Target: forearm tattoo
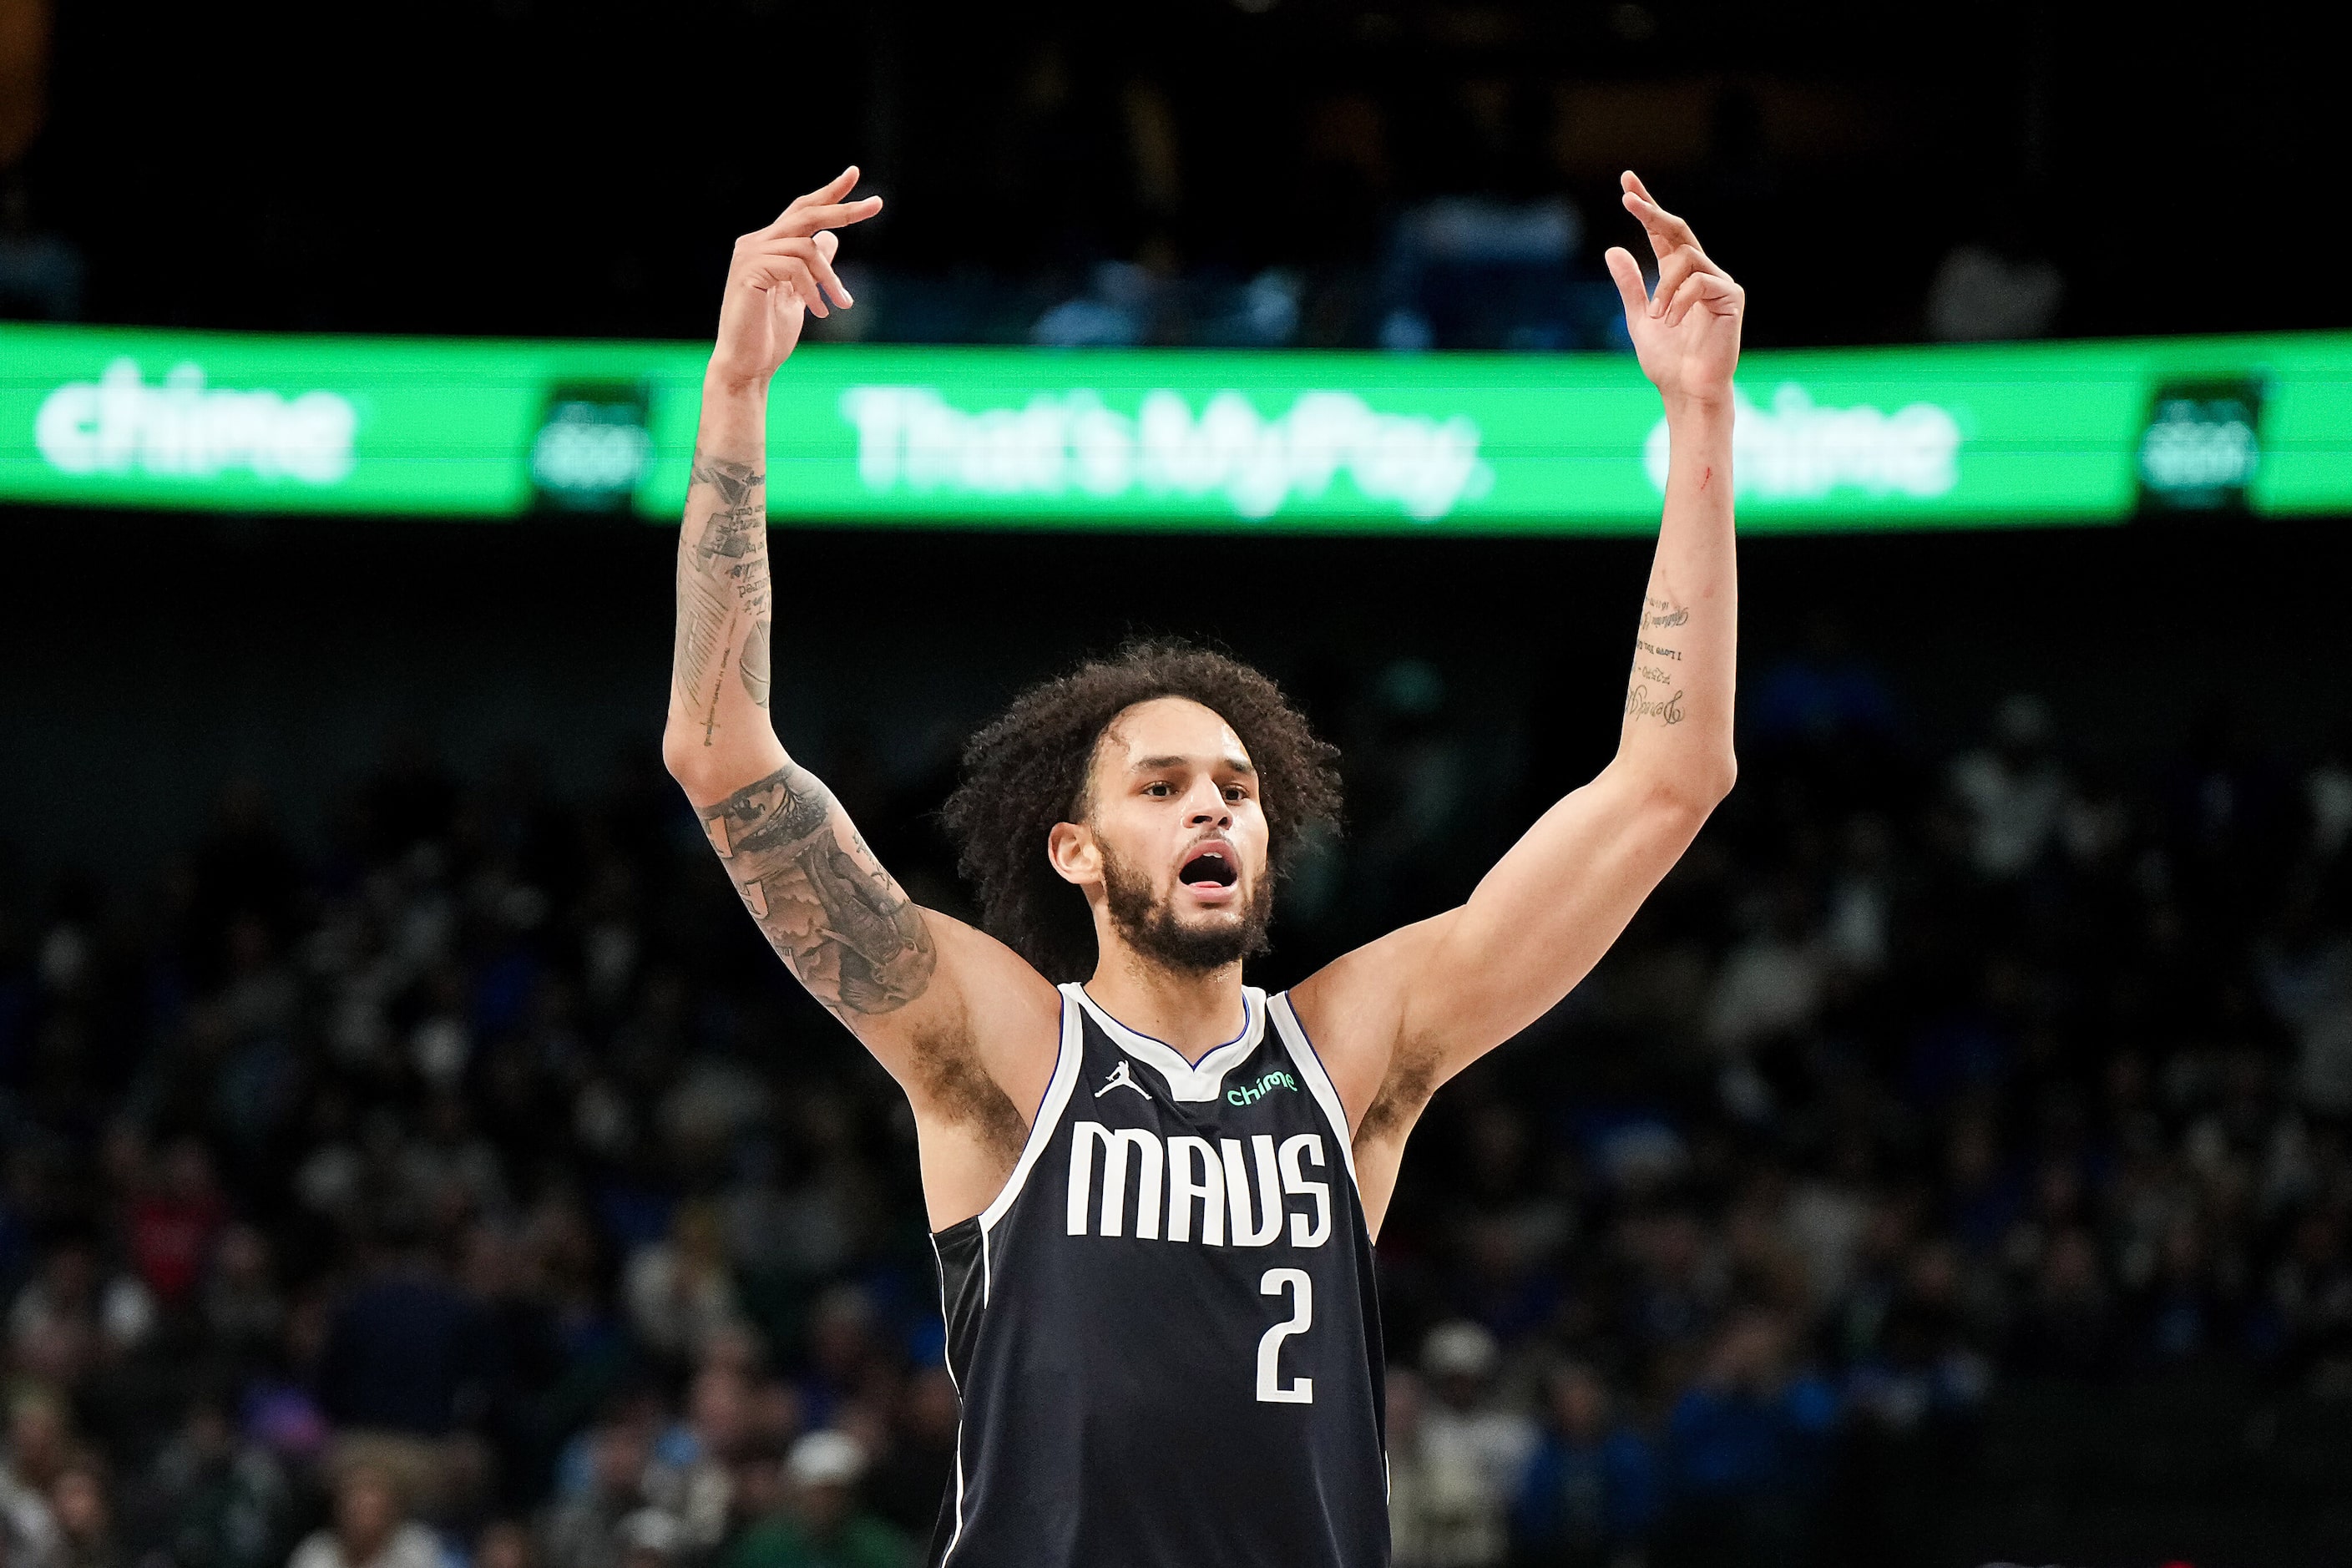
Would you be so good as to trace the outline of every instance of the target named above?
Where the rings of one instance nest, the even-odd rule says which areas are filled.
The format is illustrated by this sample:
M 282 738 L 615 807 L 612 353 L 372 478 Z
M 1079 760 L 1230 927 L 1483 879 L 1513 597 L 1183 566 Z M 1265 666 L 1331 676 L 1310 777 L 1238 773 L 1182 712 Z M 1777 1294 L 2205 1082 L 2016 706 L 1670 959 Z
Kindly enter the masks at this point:
M 1654 718 L 1669 726 L 1683 721 L 1683 650 L 1658 639 L 1690 621 L 1690 610 L 1667 597 L 1645 596 L 1636 658 L 1628 688 L 1623 715 L 1629 720 Z
M 681 543 L 677 564 L 674 679 L 682 710 L 701 722 L 706 747 L 714 742 L 720 695 L 728 679 L 739 680 L 751 701 L 765 709 L 771 697 L 772 591 L 765 536 L 764 474 L 751 464 L 697 454 L 690 474 L 688 536 Z M 692 521 L 707 506 L 697 531 Z M 735 627 L 749 623 L 739 640 Z
M 920 910 L 880 866 L 821 780 L 794 763 L 699 811 L 706 833 L 757 923 L 804 986 L 842 1021 L 895 1011 L 924 994 L 934 971 L 937 952 Z

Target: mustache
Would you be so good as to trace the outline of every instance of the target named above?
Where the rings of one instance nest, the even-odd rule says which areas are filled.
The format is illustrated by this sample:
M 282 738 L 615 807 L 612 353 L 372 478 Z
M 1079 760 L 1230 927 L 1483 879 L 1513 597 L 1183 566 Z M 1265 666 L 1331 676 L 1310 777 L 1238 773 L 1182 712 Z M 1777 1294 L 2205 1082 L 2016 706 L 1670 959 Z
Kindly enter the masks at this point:
M 1203 926 L 1189 925 L 1176 918 L 1171 898 L 1156 897 L 1150 879 L 1106 847 L 1103 863 L 1107 909 L 1114 929 L 1137 952 L 1167 968 L 1181 973 L 1212 973 L 1271 950 L 1269 931 L 1273 905 L 1274 878 L 1263 876 L 1255 881 L 1237 920 Z

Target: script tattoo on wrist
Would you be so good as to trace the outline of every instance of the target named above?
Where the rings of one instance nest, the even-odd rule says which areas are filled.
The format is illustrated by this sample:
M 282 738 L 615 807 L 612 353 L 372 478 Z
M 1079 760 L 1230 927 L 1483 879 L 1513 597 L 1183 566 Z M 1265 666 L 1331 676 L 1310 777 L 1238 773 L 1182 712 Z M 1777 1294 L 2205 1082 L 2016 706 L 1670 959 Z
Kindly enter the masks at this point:
M 896 1011 L 925 994 L 936 965 L 936 949 L 920 910 L 876 859 L 821 780 L 792 763 L 699 812 L 704 828 L 750 913 L 810 994 L 843 1021 Z
M 674 678 L 683 708 L 702 719 L 706 747 L 714 742 L 719 699 L 733 662 L 733 675 L 754 703 L 765 709 L 770 701 L 772 631 L 772 587 L 765 538 L 764 473 L 753 464 L 697 453 L 689 480 L 689 534 L 678 552 Z M 731 648 L 732 632 L 739 618 L 748 623 L 739 649 Z M 695 512 L 708 504 L 698 529 L 691 529 Z

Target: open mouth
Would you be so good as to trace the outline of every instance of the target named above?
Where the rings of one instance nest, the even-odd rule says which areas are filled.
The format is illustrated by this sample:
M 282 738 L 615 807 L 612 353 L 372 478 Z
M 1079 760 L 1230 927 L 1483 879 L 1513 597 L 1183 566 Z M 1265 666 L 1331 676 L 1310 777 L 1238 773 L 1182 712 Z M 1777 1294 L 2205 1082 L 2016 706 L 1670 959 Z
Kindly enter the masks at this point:
M 1180 880 L 1189 887 L 1231 888 L 1238 880 L 1238 871 L 1223 850 L 1211 848 L 1202 851 L 1187 861 L 1180 871 Z

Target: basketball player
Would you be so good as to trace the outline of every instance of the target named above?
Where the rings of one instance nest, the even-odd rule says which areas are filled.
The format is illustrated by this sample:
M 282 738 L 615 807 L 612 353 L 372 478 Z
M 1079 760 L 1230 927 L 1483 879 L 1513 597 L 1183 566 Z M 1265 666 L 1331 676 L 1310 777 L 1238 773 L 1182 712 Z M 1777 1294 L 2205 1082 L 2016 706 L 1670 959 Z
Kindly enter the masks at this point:
M 1261 949 L 1284 854 L 1338 805 L 1334 756 L 1262 674 L 1183 643 L 1140 644 L 1028 692 L 971 742 L 947 815 L 986 917 L 982 931 L 911 903 L 823 784 L 789 758 L 769 721 L 772 649 L 794 645 L 771 589 L 762 473 L 767 388 L 811 314 L 852 305 L 833 268 L 837 228 L 874 216 L 879 198 L 852 199 L 854 167 L 736 245 L 710 361 L 677 569 L 677 622 L 665 755 L 751 913 L 796 976 L 889 1070 L 911 1102 L 963 1422 L 930 1559 L 961 1568 L 1370 1568 L 1388 1560 L 1380 1342 L 1371 1253 L 1409 1134 L 1435 1089 L 1553 1006 L 1596 963 L 1731 786 L 1736 595 L 1730 459 L 1742 291 L 1629 172 L 1622 197 L 1657 257 L 1654 293 L 1625 249 L 1607 252 L 1641 365 L 1664 399 L 1672 463 L 1614 760 L 1544 814 L 1459 907 L 1380 938 L 1276 997 L 1244 984 L 1244 960 Z

